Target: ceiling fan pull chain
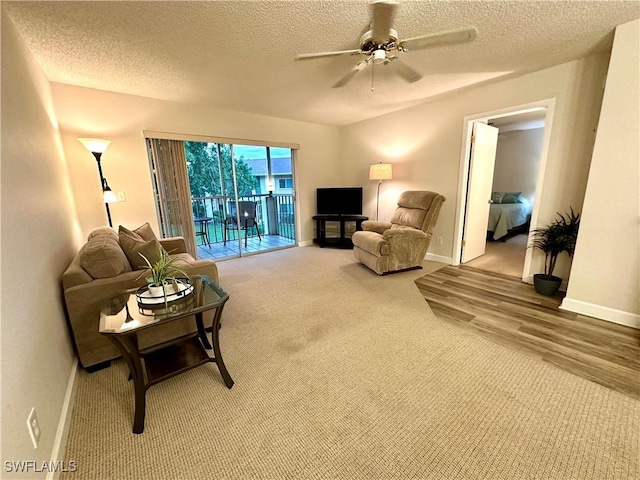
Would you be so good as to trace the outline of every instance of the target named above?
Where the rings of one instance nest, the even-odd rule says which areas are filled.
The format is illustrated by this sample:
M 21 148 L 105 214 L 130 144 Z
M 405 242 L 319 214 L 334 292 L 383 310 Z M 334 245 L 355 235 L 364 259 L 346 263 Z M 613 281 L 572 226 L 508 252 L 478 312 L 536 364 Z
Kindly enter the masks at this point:
M 371 72 L 371 91 L 373 94 L 374 90 L 374 77 L 375 63 L 373 62 L 371 62 L 371 67 L 372 65 Z

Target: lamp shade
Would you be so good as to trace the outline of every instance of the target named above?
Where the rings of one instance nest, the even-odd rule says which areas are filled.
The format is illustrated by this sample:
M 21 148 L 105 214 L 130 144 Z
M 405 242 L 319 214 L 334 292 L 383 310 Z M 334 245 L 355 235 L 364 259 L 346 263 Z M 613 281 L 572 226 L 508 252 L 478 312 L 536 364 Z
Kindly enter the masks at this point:
M 89 152 L 94 153 L 104 153 L 111 142 L 111 141 L 101 139 L 91 138 L 78 138 L 77 140 L 81 142 Z
M 119 202 L 119 201 L 116 194 L 108 187 L 107 188 L 107 189 L 103 191 L 104 203 L 112 203 Z
M 379 163 L 377 164 L 373 164 L 370 166 L 369 177 L 370 180 L 388 180 L 392 179 L 392 165 L 387 163 Z

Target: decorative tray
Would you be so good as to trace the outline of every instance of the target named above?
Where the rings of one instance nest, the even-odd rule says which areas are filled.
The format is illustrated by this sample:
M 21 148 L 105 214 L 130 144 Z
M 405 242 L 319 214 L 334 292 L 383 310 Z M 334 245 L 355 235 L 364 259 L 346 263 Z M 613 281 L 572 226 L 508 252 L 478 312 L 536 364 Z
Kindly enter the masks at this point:
M 186 279 L 176 279 L 175 281 L 165 286 L 166 299 L 165 294 L 161 293 L 157 295 L 150 293 L 148 285 L 140 287 L 136 292 L 136 298 L 139 307 L 146 309 L 163 308 L 168 304 L 185 300 L 194 292 L 194 286 Z

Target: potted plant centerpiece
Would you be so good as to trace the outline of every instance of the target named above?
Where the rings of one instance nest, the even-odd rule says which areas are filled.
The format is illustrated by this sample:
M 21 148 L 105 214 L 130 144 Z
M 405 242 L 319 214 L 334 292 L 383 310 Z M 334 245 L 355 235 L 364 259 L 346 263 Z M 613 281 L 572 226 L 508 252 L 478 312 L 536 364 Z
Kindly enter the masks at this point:
M 572 258 L 575 248 L 580 219 L 580 214 L 576 214 L 571 207 L 570 212 L 565 215 L 557 213 L 557 218 L 546 226 L 532 231 L 532 243 L 528 246 L 541 250 L 545 255 L 545 268 L 544 273 L 539 273 L 534 275 L 534 285 L 537 292 L 541 294 L 550 296 L 555 294 L 559 288 L 562 282 L 562 278 L 553 275 L 557 260 L 560 254 L 565 252 Z
M 149 294 L 154 297 L 164 296 L 166 302 L 167 289 L 166 289 L 172 282 L 175 283 L 178 275 L 189 279 L 189 275 L 182 269 L 174 265 L 176 257 L 171 257 L 168 252 L 159 245 L 158 250 L 157 260 L 153 263 L 141 253 L 138 254 L 144 259 L 148 267 L 141 275 L 150 274 L 150 276 L 146 278 L 148 285 Z

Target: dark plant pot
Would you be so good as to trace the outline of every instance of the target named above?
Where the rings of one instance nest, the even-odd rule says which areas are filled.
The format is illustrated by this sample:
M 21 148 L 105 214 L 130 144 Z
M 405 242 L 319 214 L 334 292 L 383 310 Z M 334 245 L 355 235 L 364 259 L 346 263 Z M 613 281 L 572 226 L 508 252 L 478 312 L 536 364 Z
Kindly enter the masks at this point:
M 543 295 L 549 296 L 553 296 L 557 291 L 561 285 L 562 281 L 560 277 L 553 276 L 549 276 L 542 274 L 534 274 L 534 284 L 536 292 Z

